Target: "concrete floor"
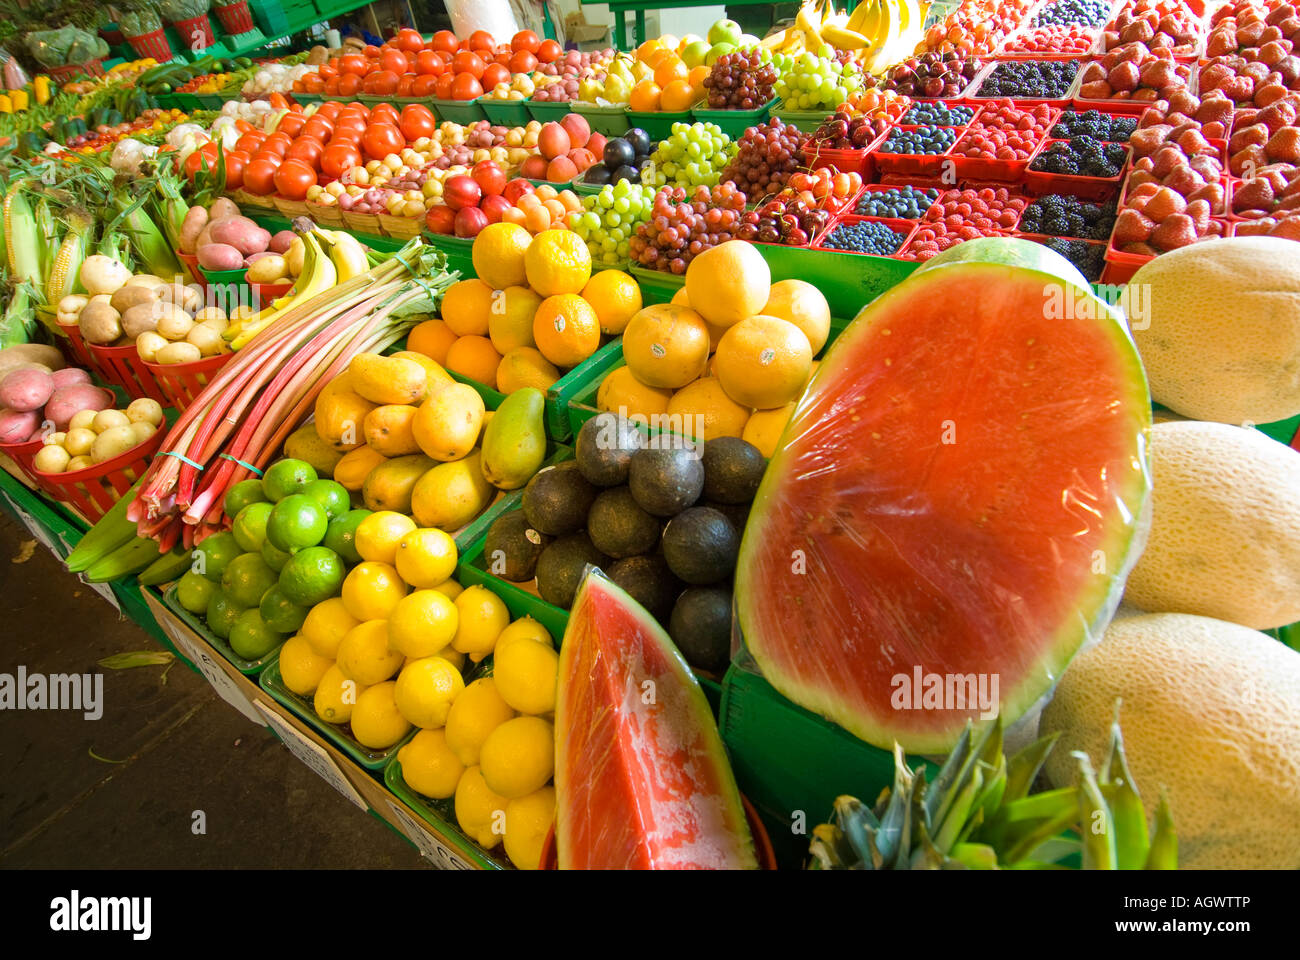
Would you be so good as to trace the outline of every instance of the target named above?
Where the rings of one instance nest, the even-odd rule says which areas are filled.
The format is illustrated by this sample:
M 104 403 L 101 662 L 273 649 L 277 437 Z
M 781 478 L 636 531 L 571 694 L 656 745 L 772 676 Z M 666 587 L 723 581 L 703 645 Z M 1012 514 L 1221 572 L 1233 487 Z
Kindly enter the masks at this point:
M 103 717 L 94 721 L 69 711 L 2 711 L 0 720 L 0 867 L 90 868 L 416 868 L 422 863 L 415 849 L 376 818 L 362 812 L 292 756 L 266 728 L 253 725 L 216 696 L 204 679 L 181 663 L 116 670 L 96 666 L 100 659 L 125 652 L 161 650 L 151 637 L 75 578 L 39 543 L 29 550 L 30 535 L 6 514 L 0 513 L 0 671 L 13 675 L 21 664 L 31 673 L 103 673 Z M 195 835 L 190 828 L 199 809 L 206 815 L 206 835 Z

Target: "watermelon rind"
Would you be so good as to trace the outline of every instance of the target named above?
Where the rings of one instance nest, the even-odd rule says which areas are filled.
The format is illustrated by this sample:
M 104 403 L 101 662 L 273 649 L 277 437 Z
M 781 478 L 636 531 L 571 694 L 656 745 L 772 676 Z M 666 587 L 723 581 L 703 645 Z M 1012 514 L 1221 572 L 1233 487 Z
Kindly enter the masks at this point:
M 866 358 L 855 352 L 879 348 L 874 328 L 879 320 L 903 323 L 962 270 L 994 299 L 1001 283 L 1042 283 L 1096 313 L 1077 321 L 1082 334 L 1092 322 L 1110 342 L 1116 384 L 1121 386 L 1122 423 L 1133 425 L 1131 445 L 1124 451 L 1130 467 L 1114 488 L 1116 511 L 1095 548 L 1109 561 L 1062 608 L 1067 611 L 1037 647 L 1038 655 L 1017 680 L 999 689 L 1003 720 L 1009 725 L 1047 697 L 1074 654 L 1086 644 L 1099 640 L 1122 597 L 1124 582 L 1141 551 L 1149 524 L 1151 477 L 1145 442 L 1150 425 L 1150 401 L 1142 365 L 1122 315 L 1096 297 L 1069 262 L 1036 244 L 1002 246 L 995 239 L 982 259 L 958 258 L 932 263 L 866 306 L 835 342 L 794 412 L 756 496 L 740 550 L 736 580 L 737 618 L 744 646 L 737 666 L 756 668 L 784 697 L 837 723 L 868 743 L 887 749 L 896 742 L 912 753 L 943 753 L 953 745 L 970 713 L 952 711 L 952 723 L 942 729 L 922 729 L 908 723 L 908 714 L 890 714 L 888 690 L 875 710 L 858 709 L 837 681 L 852 662 L 809 664 L 813 632 L 836 638 L 840 648 L 872 649 L 870 639 L 854 635 L 854 597 L 837 595 L 834 575 L 811 570 L 800 596 L 793 586 L 783 592 L 774 578 L 791 565 L 791 540 L 805 539 L 806 555 L 814 555 L 819 517 L 791 517 L 782 505 L 783 485 L 800 483 L 800 474 L 824 477 L 828 471 L 844 471 L 844 510 L 852 510 L 852 488 L 871 468 L 854 462 L 851 452 L 837 448 L 834 424 L 805 422 L 813 409 L 827 406 L 828 391 L 836 391 L 829 416 L 845 416 L 854 403 L 880 400 L 852 391 Z M 780 615 L 791 607 L 806 608 L 815 613 L 833 611 L 831 622 L 812 624 L 804 616 L 802 637 Z M 809 462 L 798 462 L 798 440 L 814 429 L 819 439 Z M 915 638 L 915 644 L 942 647 L 945 636 Z M 875 654 L 891 662 L 894 654 L 907 663 L 907 656 L 890 649 Z M 971 372 L 955 370 L 953 376 L 970 376 Z
M 637 865 L 654 869 L 702 868 L 755 869 L 759 864 L 739 791 L 707 699 L 685 659 L 656 619 L 600 570 L 589 565 L 575 597 L 561 646 L 555 718 L 556 742 L 556 849 L 559 868 L 615 868 Z M 591 837 L 608 841 L 606 849 L 592 850 Z

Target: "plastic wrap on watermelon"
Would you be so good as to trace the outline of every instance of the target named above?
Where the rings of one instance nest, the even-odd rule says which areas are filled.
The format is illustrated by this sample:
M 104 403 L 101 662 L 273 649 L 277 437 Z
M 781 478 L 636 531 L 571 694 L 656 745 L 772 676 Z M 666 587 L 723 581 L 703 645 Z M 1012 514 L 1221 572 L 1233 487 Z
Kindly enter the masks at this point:
M 1151 478 L 1145 442 L 1152 416 L 1145 375 L 1122 313 L 1097 298 L 1081 274 L 1061 256 L 1031 241 L 989 237 L 954 246 L 865 307 L 832 346 L 796 409 L 756 496 L 739 554 L 735 592 L 738 666 L 761 672 L 782 694 L 879 747 L 940 754 L 952 747 L 967 720 L 1001 713 L 1008 726 L 1043 702 L 1075 652 L 1102 635 L 1122 596 L 1125 580 L 1146 539 Z
M 560 869 L 733 869 L 758 867 L 754 846 L 736 783 L 705 696 L 679 651 L 655 619 L 603 573 L 589 566 L 576 596 L 561 647 L 555 719 L 556 741 L 556 850 Z

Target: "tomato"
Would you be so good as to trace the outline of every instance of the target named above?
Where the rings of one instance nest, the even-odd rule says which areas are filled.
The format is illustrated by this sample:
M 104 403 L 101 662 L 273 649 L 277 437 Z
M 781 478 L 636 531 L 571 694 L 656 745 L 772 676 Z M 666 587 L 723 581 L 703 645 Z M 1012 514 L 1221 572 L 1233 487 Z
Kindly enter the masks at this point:
M 250 154 L 254 153 L 260 148 L 267 135 L 257 131 L 251 131 L 242 135 L 236 143 L 235 148 L 237 150 L 246 152 Z
M 521 30 L 512 37 L 511 44 L 511 48 L 515 51 L 526 51 L 535 54 L 538 50 L 541 42 L 537 34 L 530 30 Z
M 550 63 L 561 57 L 564 52 L 556 40 L 548 39 L 541 42 L 536 52 L 538 59 L 543 63 Z
M 435 89 L 435 97 L 438 99 L 451 99 L 451 92 L 455 77 L 453 73 L 447 72 L 436 78 Z
M 215 142 L 209 142 L 191 153 L 187 158 L 184 165 L 184 171 L 188 179 L 193 180 L 201 169 L 205 166 L 210 170 L 214 170 L 217 164 L 217 146 Z
M 306 122 L 300 132 L 300 136 L 314 139 L 322 143 L 329 139 L 334 130 L 334 126 L 326 119 L 315 116 Z
M 325 95 L 336 96 L 341 95 L 340 91 L 341 83 L 341 77 L 335 76 L 325 81 L 324 90 Z
M 400 116 L 397 110 L 392 104 L 386 103 L 376 105 L 370 116 L 370 123 L 390 123 L 395 126 L 399 125 L 400 120 Z
M 357 54 L 346 54 L 340 58 L 339 70 L 341 74 L 350 75 L 358 77 L 364 76 L 369 70 L 369 62 L 364 56 Z
M 532 52 L 525 50 L 520 50 L 512 55 L 509 63 L 510 71 L 518 73 L 530 73 L 537 68 L 538 62 L 536 57 Z
M 412 73 L 407 73 L 400 77 L 397 92 L 398 98 L 409 98 L 413 95 L 412 92 L 413 85 L 416 75 Z
M 343 132 L 355 133 L 358 137 L 364 132 L 368 125 L 368 121 L 363 117 L 356 115 L 340 116 L 334 127 L 333 134 L 336 136 Z
M 486 64 L 477 54 L 467 51 L 461 51 L 454 56 L 452 63 L 453 70 L 457 73 L 470 73 L 476 80 L 482 78 Z
M 431 43 L 434 50 L 443 51 L 454 54 L 459 48 L 459 41 L 455 34 L 448 30 L 441 30 L 434 33 Z
M 304 92 L 316 94 L 322 93 L 325 88 L 325 81 L 317 75 L 313 74 L 308 74 L 303 79 L 303 88 Z
M 272 151 L 283 157 L 288 147 L 292 143 L 292 138 L 286 133 L 277 132 L 269 135 L 263 143 L 261 149 L 263 151 Z
M 289 103 L 282 93 L 274 91 L 269 94 L 268 100 L 271 106 L 275 110 L 283 110 L 289 108 Z
M 331 62 L 320 66 L 317 74 L 323 81 L 339 75 L 339 70 L 336 63 L 332 61 Z
M 417 76 L 412 84 L 411 96 L 423 98 L 433 97 L 435 94 L 435 89 L 438 77 L 426 74 Z
M 280 154 L 263 149 L 252 155 L 252 160 L 265 160 L 271 163 L 274 167 L 278 167 L 283 161 L 283 157 Z
M 390 96 L 396 93 L 400 80 L 399 74 L 385 70 L 373 73 L 367 76 L 363 84 L 363 89 L 369 94 L 383 96 Z
M 388 71 L 399 75 L 406 71 L 406 60 L 403 54 L 400 50 L 390 48 L 384 50 L 379 57 L 379 65 L 381 71 Z
M 451 97 L 456 100 L 471 100 L 484 94 L 484 90 L 478 79 L 468 73 L 461 73 L 456 75 L 451 90 Z
M 294 160 L 303 161 L 314 169 L 319 169 L 324 147 L 319 140 L 303 137 L 296 140 L 287 150 L 284 157 L 285 161 Z
M 415 73 L 422 75 L 433 75 L 442 72 L 445 68 L 432 50 L 421 50 L 416 54 Z
M 334 119 L 336 122 L 345 119 L 351 118 L 353 119 L 360 118 L 363 122 L 367 120 L 370 114 L 370 108 L 365 104 L 357 101 L 353 101 L 344 106 Z
M 277 127 L 277 132 L 282 131 L 296 138 L 301 132 L 303 128 L 309 121 L 300 114 L 289 113 L 282 117 Z
M 508 83 L 511 78 L 511 70 L 497 62 L 486 65 L 481 78 L 482 89 L 490 89 L 503 82 Z
M 404 108 L 401 115 L 400 128 L 408 143 L 424 137 L 431 138 L 436 130 L 437 126 L 434 116 L 426 107 L 416 104 L 411 104 Z
M 337 100 L 330 100 L 321 104 L 312 118 L 320 118 L 332 121 L 338 117 L 345 106 Z
M 320 171 L 326 175 L 335 178 L 341 177 L 346 171 L 363 164 L 364 159 L 360 151 L 354 146 L 346 144 L 332 144 L 323 151 L 320 160 Z
M 235 123 L 236 129 L 242 134 L 244 134 L 255 130 L 256 128 L 247 121 L 241 118 L 236 118 Z
M 226 185 L 226 190 L 234 190 L 242 188 L 244 171 L 251 158 L 248 153 L 236 150 L 225 153 Z
M 262 196 L 271 194 L 275 189 L 274 180 L 277 168 L 270 160 L 255 157 L 245 166 L 243 174 L 243 188 L 254 195 Z
M 416 53 L 424 48 L 424 40 L 419 31 L 411 28 L 402 28 L 392 41 L 393 45 L 402 50 Z
M 356 75 L 348 74 L 339 78 L 338 87 L 338 95 L 346 97 L 351 97 L 357 94 L 361 88 L 361 77 Z
M 335 134 L 326 145 L 326 148 L 340 144 L 347 145 L 359 148 L 361 137 L 361 133 L 351 130 L 346 130 Z
M 306 163 L 300 160 L 288 159 L 275 171 L 273 178 L 274 187 L 279 194 L 289 200 L 305 200 L 308 189 L 317 183 L 316 171 Z
M 390 123 L 372 123 L 365 132 L 362 138 L 362 146 L 367 157 L 376 160 L 381 160 L 390 154 L 399 154 L 406 144 L 399 127 Z
M 381 53 L 381 48 L 373 45 L 368 45 L 363 48 L 362 54 L 368 59 L 373 60 L 378 58 Z
M 494 48 L 495 44 L 494 40 L 491 34 L 483 30 L 477 30 L 472 33 L 468 39 L 467 45 L 470 50 L 474 50 L 485 49 L 490 51 Z

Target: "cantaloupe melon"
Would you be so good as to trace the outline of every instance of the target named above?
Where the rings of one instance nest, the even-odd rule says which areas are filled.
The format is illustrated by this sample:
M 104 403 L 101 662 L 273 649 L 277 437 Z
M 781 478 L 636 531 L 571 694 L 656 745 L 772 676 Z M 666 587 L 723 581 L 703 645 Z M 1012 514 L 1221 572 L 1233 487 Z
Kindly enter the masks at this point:
M 1150 436 L 1153 471 L 1153 518 L 1145 550 L 1128 578 L 1125 601 L 1146 611 L 1191 613 L 1226 620 L 1263 630 L 1300 621 L 1300 453 L 1253 429 L 1218 423 L 1187 421 L 1154 424 Z
M 1128 763 L 1150 817 L 1163 787 L 1167 792 L 1179 842 L 1179 868 L 1300 868 L 1300 654 L 1267 636 L 1236 624 L 1184 614 L 1147 614 L 1113 621 L 1101 642 L 1074 657 L 1043 714 L 1039 734 L 1061 732 L 1044 768 L 1053 786 L 1073 785 L 1078 770 L 1071 751 L 1087 751 L 1095 768 L 1104 760 L 1116 697 L 1122 700 L 1120 718 Z
M 1141 267 L 1129 283 L 1128 304 L 1133 335 L 1144 363 L 1153 399 L 1190 418 L 1231 423 L 1268 423 L 1300 414 L 1300 252 L 1286 239 L 1259 236 L 1209 240 L 1164 254 Z

